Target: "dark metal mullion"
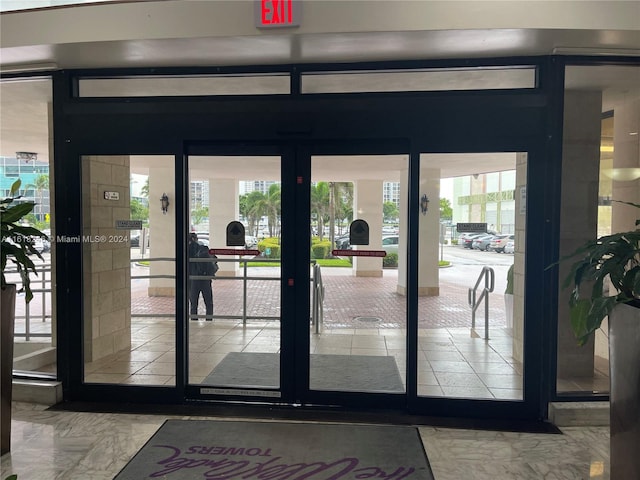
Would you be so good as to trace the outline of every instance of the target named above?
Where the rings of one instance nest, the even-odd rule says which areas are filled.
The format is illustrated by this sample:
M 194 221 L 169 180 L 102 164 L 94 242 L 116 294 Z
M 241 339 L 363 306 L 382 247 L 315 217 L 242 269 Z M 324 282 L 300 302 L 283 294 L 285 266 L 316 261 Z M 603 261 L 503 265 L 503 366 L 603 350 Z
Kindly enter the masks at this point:
M 62 382 L 65 400 L 75 399 L 83 378 L 84 356 L 83 327 L 82 320 L 84 316 L 83 273 L 82 246 L 78 243 L 61 243 L 55 243 L 55 272 L 56 296 L 57 370 L 57 377 Z M 56 127 L 53 133 L 53 151 L 55 160 L 53 167 L 55 185 L 54 194 L 55 204 L 53 234 L 64 236 L 73 236 L 81 231 L 82 205 L 81 157 L 74 150 L 70 140 L 71 132 L 67 131 L 64 112 L 64 106 L 70 97 L 70 76 L 63 72 L 57 72 L 52 76 L 53 84 L 53 122 Z
M 407 314 L 406 361 L 407 402 L 410 406 L 417 397 L 417 369 L 418 347 L 418 279 L 419 235 L 419 226 L 420 196 L 419 192 L 420 178 L 420 152 L 411 147 L 409 159 L 407 200 L 408 212 L 407 250 L 406 255 L 407 274 L 406 286 L 407 284 L 406 307 Z
M 179 398 L 184 398 L 185 387 L 188 383 L 189 351 L 186 316 L 187 294 L 187 262 L 185 245 L 186 241 L 186 234 L 181 233 L 189 231 L 188 220 L 189 196 L 190 189 L 186 186 L 189 182 L 188 157 L 184 152 L 185 148 L 181 145 L 175 156 L 174 180 L 175 184 L 175 197 L 174 202 L 176 214 L 175 219 L 175 273 L 176 304 L 175 317 L 176 354 L 175 358 L 176 378 L 176 391 Z

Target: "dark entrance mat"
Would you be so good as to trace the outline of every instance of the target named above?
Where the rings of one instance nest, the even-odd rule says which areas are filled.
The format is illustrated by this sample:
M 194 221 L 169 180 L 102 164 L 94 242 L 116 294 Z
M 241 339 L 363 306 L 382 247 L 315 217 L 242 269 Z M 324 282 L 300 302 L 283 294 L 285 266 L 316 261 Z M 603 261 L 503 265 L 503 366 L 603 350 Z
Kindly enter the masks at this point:
M 204 420 L 167 420 L 163 425 L 115 478 L 115 480 L 175 479 L 260 480 L 310 480 L 383 478 L 387 480 L 433 480 L 433 475 L 416 427 L 403 426 L 376 426 L 370 425 L 226 421 Z
M 395 359 L 388 356 L 310 354 L 310 388 L 317 390 L 362 391 L 373 392 L 404 392 L 404 386 Z M 280 357 L 278 353 L 230 352 L 203 381 L 203 385 L 228 386 L 279 387 L 279 375 Z

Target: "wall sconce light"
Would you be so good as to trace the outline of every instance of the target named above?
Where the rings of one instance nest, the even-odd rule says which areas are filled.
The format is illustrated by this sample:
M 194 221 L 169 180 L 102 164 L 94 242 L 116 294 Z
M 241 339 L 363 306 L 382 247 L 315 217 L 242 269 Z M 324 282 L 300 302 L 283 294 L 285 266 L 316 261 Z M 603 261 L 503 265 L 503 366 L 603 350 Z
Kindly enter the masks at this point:
M 16 159 L 18 160 L 22 160 L 26 162 L 32 161 L 36 161 L 37 159 L 37 153 L 33 152 L 29 152 L 19 151 L 21 152 L 16 152 Z
M 163 214 L 165 214 L 167 213 L 169 204 L 170 204 L 169 199 L 166 193 L 163 193 L 161 199 L 160 197 L 161 205 L 161 209 Z
M 426 194 L 423 194 L 421 198 L 420 205 L 421 213 L 424 215 L 426 215 L 428 208 L 429 200 Z

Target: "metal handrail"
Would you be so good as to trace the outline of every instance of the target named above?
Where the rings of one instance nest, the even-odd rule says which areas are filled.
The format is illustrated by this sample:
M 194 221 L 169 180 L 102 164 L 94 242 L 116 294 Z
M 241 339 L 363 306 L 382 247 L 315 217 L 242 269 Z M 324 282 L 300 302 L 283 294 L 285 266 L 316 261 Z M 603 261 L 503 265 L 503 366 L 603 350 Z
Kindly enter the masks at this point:
M 320 327 L 323 322 L 323 313 L 324 291 L 320 265 L 314 262 L 312 280 L 313 284 L 312 291 L 313 292 L 312 299 L 312 325 L 315 326 L 315 333 L 320 334 Z
M 282 277 L 252 276 L 248 276 L 248 263 L 257 261 L 255 258 L 217 258 L 216 262 L 235 262 L 243 264 L 243 274 L 242 278 L 221 276 L 221 277 L 206 275 L 189 275 L 189 280 L 213 280 L 217 281 L 226 280 L 243 280 L 243 306 L 242 315 L 213 315 L 213 318 L 238 319 L 242 319 L 244 327 L 248 319 L 275 320 L 280 320 L 280 316 L 251 316 L 247 315 L 247 310 L 248 280 L 280 281 Z M 320 267 L 315 260 L 312 260 L 313 268 L 313 275 L 311 279 L 313 286 L 312 292 L 313 296 L 312 301 L 312 324 L 316 326 L 316 334 L 323 320 L 323 311 L 324 289 L 320 271 Z M 176 314 L 136 314 L 132 313 L 131 317 L 163 317 L 174 318 Z M 166 278 L 174 279 L 175 275 L 151 275 L 139 276 L 131 276 L 131 279 Z M 143 259 L 145 261 L 175 261 L 174 258 L 159 257 Z M 194 263 L 201 262 L 208 262 L 212 259 L 190 258 L 189 261 Z M 280 263 L 280 259 L 259 259 L 260 262 Z M 190 318 L 197 318 L 204 317 L 204 315 L 190 315 Z M 132 259 L 131 263 L 137 262 L 141 259 Z
M 493 292 L 495 284 L 495 277 L 494 270 L 490 267 L 484 266 L 474 287 L 468 289 L 468 303 L 472 310 L 472 323 L 471 328 L 475 330 L 476 311 L 484 299 L 485 313 L 485 340 L 489 340 L 489 293 Z M 478 287 L 484 278 L 484 287 L 479 297 L 476 294 Z
M 52 290 L 51 286 L 47 289 L 47 284 L 52 285 L 51 274 L 47 279 L 47 273 L 51 273 L 51 263 L 35 263 L 37 278 L 31 279 L 31 290 L 34 295 L 41 294 L 42 298 L 42 312 L 41 317 L 43 322 L 52 317 L 52 315 L 45 314 L 47 305 L 46 298 L 46 294 L 51 294 Z M 25 301 L 25 315 L 16 315 L 15 320 L 25 320 L 25 333 L 18 332 L 13 335 L 17 337 L 25 336 L 25 341 L 30 341 L 32 337 L 37 337 L 52 338 L 52 333 L 31 333 L 30 328 L 30 322 L 33 317 L 31 313 L 31 305 Z M 18 274 L 17 267 L 8 267 L 5 271 L 6 274 Z M 10 282 L 22 285 L 22 279 Z M 42 288 L 33 288 L 39 281 Z

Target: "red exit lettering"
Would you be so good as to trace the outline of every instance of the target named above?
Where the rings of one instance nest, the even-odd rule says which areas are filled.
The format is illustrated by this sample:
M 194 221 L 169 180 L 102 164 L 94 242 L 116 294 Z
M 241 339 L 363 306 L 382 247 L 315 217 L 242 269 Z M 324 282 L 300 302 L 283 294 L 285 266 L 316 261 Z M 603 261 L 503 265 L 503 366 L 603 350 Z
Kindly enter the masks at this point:
M 262 25 L 284 25 L 293 23 L 293 0 L 261 0 L 261 19 Z

